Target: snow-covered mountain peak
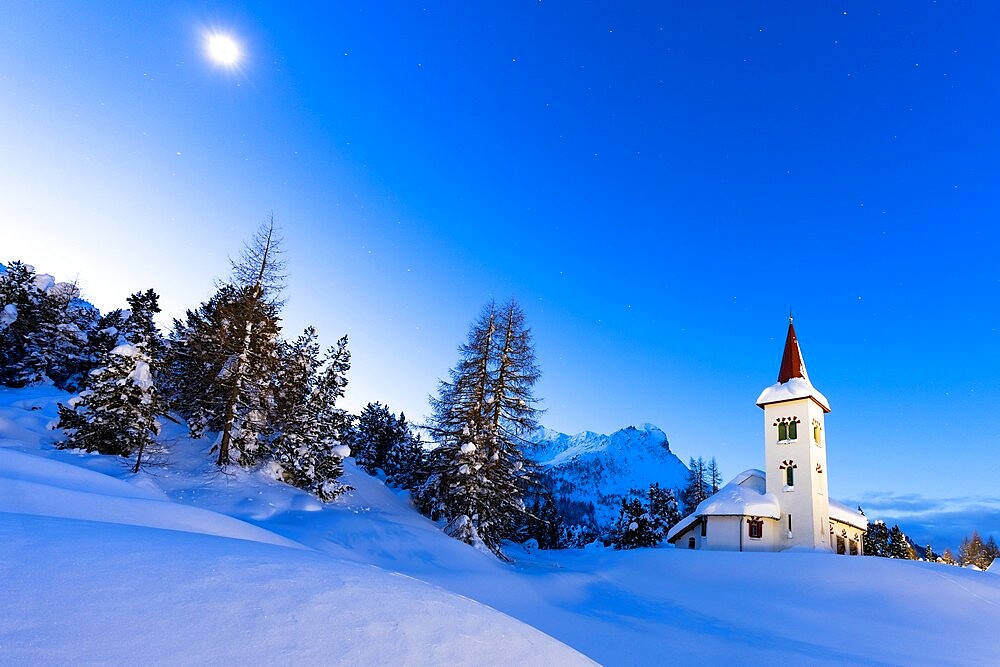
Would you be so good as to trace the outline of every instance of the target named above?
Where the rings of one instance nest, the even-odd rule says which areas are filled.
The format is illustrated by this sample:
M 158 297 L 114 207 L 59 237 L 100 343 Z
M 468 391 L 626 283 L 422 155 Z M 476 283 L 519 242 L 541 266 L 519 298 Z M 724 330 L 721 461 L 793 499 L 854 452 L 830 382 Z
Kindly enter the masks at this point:
M 533 443 L 526 447 L 526 454 L 538 462 L 552 479 L 554 492 L 558 501 L 571 501 L 594 505 L 594 520 L 601 525 L 608 525 L 617 515 L 622 497 L 636 491 L 643 492 L 653 483 L 659 483 L 663 488 L 672 489 L 682 486 L 687 476 L 687 468 L 671 451 L 666 434 L 657 426 L 647 423 L 638 427 L 630 425 L 611 434 L 602 434 L 586 431 L 572 436 L 541 427 L 527 439 Z

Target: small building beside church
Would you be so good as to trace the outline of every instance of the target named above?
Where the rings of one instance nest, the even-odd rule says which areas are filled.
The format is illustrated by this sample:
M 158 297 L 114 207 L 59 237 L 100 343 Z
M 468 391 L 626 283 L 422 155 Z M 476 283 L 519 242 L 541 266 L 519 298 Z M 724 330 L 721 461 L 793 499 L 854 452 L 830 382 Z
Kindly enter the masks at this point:
M 668 532 L 667 541 L 680 548 L 751 551 L 779 551 L 795 547 L 853 555 L 861 555 L 868 521 L 861 513 L 829 498 L 826 453 L 825 415 L 830 412 L 829 401 L 810 382 L 791 318 L 789 325 L 777 383 L 764 389 L 755 403 L 764 411 L 765 470 L 746 470 L 700 504 L 693 513 L 683 519 Z

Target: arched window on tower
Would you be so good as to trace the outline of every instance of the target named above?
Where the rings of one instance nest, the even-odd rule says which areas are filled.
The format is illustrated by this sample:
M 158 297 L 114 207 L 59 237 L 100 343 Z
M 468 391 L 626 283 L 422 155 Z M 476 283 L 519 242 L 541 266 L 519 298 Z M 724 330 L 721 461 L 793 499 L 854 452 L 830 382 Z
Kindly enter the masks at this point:
M 794 470 L 798 466 L 791 460 L 784 460 L 778 469 L 784 471 L 785 479 L 785 490 L 791 490 L 794 485 Z
M 783 417 L 774 422 L 773 426 L 777 428 L 777 439 L 780 443 L 797 439 L 797 426 L 800 420 L 795 416 L 789 418 Z

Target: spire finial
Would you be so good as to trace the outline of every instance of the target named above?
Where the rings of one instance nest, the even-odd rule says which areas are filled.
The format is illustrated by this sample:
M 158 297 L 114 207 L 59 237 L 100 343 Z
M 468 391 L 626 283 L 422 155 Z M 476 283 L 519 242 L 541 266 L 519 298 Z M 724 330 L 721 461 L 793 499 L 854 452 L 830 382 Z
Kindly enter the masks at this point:
M 793 316 L 792 309 L 790 306 L 789 313 L 789 321 L 791 324 L 793 320 Z
M 779 373 L 778 382 L 783 384 L 792 378 L 807 378 L 804 364 L 790 313 L 789 318 L 789 325 Z

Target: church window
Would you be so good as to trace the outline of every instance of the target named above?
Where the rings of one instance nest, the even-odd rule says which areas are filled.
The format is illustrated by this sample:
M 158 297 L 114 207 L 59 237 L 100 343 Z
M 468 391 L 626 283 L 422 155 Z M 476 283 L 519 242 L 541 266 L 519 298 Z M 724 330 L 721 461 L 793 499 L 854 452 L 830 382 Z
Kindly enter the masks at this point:
M 813 420 L 812 425 L 813 440 L 816 445 L 821 445 L 821 431 L 822 429 L 820 424 L 817 420 Z
M 749 537 L 752 538 L 758 539 L 762 538 L 763 529 L 763 521 L 758 518 L 752 518 L 748 520 Z
M 707 534 L 707 517 L 703 517 L 701 523 L 701 536 L 706 538 Z
M 777 428 L 777 440 L 781 442 L 797 439 L 797 426 L 800 420 L 794 416 L 790 418 L 783 417 L 774 422 L 773 426 Z
M 849 555 L 858 555 L 858 543 L 854 540 L 849 540 Z
M 792 529 L 792 515 L 788 513 L 787 517 L 788 531 L 789 535 L 791 535 Z
M 794 487 L 794 470 L 798 466 L 791 460 L 784 460 L 778 469 L 785 471 L 785 482 L 786 490 L 791 490 L 787 487 Z
M 695 537 L 690 537 L 688 540 L 688 548 L 691 549 L 695 549 L 696 547 L 696 541 Z
M 845 544 L 845 539 L 841 536 L 836 536 L 836 553 L 842 555 L 846 553 Z

